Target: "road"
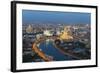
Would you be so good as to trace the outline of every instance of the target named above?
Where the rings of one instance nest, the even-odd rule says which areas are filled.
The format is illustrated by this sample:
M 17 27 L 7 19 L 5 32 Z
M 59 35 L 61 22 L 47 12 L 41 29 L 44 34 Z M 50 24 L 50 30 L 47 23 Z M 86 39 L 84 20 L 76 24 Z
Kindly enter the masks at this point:
M 39 49 L 37 45 L 45 40 L 45 38 L 43 39 L 39 39 L 34 42 L 32 46 L 32 50 L 36 53 L 39 55 L 37 56 L 40 56 L 43 60 L 49 62 L 47 61 L 52 61 L 52 58 L 51 57 L 46 55 L 44 52 Z

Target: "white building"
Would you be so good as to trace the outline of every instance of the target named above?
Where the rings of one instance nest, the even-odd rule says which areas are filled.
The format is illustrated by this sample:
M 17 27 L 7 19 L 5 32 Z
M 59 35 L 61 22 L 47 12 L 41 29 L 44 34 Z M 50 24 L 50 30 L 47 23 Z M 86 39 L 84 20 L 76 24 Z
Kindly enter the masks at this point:
M 48 30 L 46 30 L 42 33 L 46 36 L 52 36 L 53 34 Z

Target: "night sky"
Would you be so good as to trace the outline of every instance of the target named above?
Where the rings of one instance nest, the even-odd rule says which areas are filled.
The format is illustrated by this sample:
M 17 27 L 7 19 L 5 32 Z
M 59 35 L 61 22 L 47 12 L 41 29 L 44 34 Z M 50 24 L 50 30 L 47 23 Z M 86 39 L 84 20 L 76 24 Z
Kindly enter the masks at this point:
M 49 11 L 44 11 L 30 10 L 22 10 L 22 21 L 24 25 L 29 24 L 41 23 L 42 24 L 90 24 L 91 22 L 90 18 L 91 20 L 91 14 L 90 13 L 86 13 L 72 12 L 63 12 Z

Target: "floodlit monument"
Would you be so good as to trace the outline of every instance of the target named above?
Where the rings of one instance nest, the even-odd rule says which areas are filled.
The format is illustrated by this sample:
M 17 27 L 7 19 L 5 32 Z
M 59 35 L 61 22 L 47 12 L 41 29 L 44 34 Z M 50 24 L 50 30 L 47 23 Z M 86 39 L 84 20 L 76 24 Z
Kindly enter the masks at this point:
M 59 35 L 59 38 L 62 40 L 69 40 L 74 38 L 70 35 L 69 30 L 69 28 L 68 27 L 64 27 L 64 28 L 63 32 Z

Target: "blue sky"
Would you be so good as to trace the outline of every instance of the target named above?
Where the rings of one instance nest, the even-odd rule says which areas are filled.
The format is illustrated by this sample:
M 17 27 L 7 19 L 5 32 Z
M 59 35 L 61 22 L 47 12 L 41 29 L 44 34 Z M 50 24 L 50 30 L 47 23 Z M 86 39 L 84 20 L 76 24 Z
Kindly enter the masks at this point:
M 48 23 L 53 24 L 90 24 L 91 20 L 90 21 L 91 17 L 91 14 L 90 13 L 86 13 L 72 12 L 61 12 L 47 11 L 43 11 L 29 10 L 23 10 L 22 13 L 22 20 L 23 24 L 30 24 L 39 23 L 44 24 Z

